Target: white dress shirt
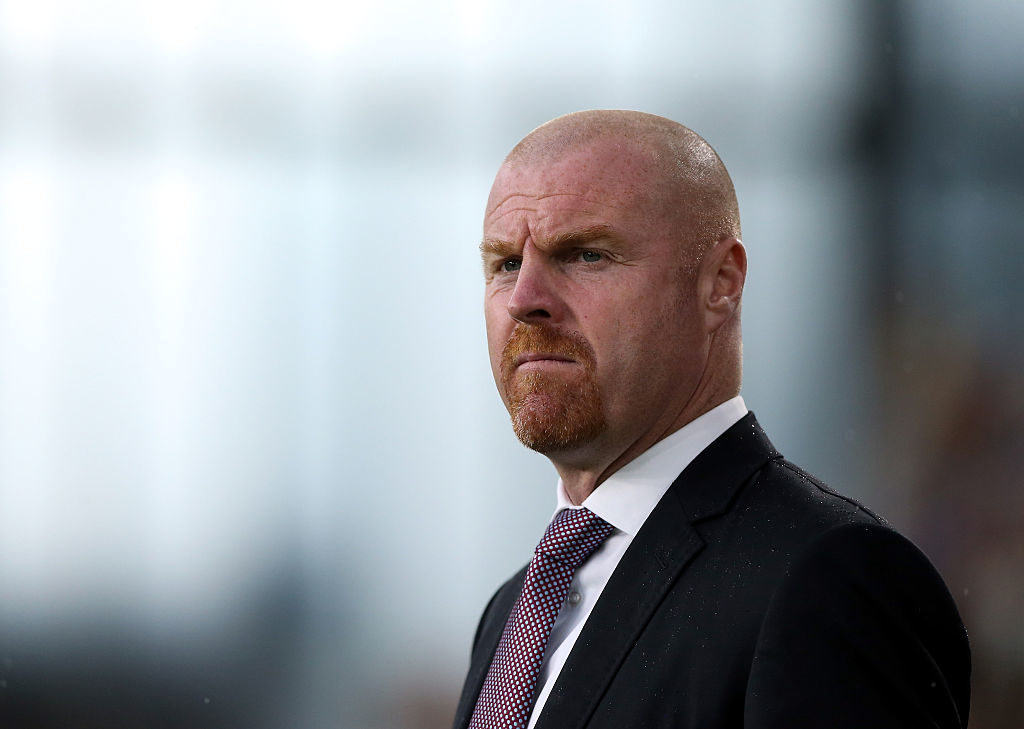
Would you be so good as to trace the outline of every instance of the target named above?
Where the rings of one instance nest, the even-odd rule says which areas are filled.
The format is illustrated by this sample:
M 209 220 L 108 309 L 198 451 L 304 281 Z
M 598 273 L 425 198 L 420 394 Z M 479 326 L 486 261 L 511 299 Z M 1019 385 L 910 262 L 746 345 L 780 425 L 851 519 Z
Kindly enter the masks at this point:
M 632 540 L 680 472 L 703 450 L 748 412 L 742 397 L 738 396 L 719 405 L 655 444 L 649 449 L 614 473 L 581 504 L 615 527 L 610 536 L 575 572 L 565 600 L 552 628 L 538 680 L 538 694 L 528 726 L 533 729 L 549 694 L 578 636 L 610 577 Z M 582 508 L 570 503 L 560 478 L 557 487 L 557 505 L 554 516 L 564 509 Z

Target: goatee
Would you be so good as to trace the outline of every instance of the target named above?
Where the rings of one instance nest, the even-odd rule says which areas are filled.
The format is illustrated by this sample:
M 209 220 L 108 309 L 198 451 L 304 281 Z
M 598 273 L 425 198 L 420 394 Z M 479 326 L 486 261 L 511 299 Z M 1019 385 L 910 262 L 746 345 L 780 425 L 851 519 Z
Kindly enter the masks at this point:
M 562 332 L 546 327 L 518 324 L 502 351 L 501 384 L 516 435 L 525 446 L 543 454 L 549 454 L 572 449 L 590 442 L 604 430 L 605 422 L 599 389 L 596 380 L 596 359 L 593 349 L 581 334 L 574 332 Z M 516 360 L 520 355 L 533 352 L 565 357 L 575 363 L 544 370 L 530 369 L 525 371 L 516 368 Z

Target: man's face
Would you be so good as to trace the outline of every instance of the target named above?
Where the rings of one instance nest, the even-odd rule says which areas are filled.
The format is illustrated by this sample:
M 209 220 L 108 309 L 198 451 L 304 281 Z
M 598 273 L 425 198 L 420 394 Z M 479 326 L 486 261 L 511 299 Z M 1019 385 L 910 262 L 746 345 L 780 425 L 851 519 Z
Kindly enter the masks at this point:
M 519 438 L 529 447 L 553 457 L 583 462 L 599 453 L 616 457 L 639 440 L 663 437 L 694 394 L 707 358 L 707 338 L 699 314 L 693 282 L 686 272 L 687 241 L 678 224 L 671 225 L 662 194 L 652 187 L 652 164 L 638 149 L 598 142 L 547 164 L 520 163 L 502 167 L 492 189 L 484 222 L 485 314 L 492 371 Z

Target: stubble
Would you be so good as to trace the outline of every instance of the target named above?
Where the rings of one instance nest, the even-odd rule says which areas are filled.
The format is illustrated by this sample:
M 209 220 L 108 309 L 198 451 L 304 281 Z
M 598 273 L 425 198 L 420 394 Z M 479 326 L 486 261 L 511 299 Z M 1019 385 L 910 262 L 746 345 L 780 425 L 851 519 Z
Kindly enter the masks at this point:
M 515 434 L 525 446 L 544 455 L 569 450 L 588 443 L 602 433 L 606 426 L 596 375 L 596 359 L 593 349 L 582 335 L 575 332 L 561 332 L 546 327 L 520 324 L 514 330 L 502 352 L 501 382 Z M 550 370 L 524 370 L 515 368 L 516 357 L 528 352 L 541 352 L 570 358 L 575 364 Z

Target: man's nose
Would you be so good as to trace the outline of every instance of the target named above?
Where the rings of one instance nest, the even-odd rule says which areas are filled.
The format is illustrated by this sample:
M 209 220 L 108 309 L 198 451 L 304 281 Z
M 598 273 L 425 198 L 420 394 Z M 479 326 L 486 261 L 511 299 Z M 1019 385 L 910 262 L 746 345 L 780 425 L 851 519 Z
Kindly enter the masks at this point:
M 564 306 L 560 298 L 553 271 L 549 270 L 543 261 L 536 257 L 524 256 L 516 279 L 516 283 L 507 304 L 508 313 L 516 321 L 527 324 L 536 324 L 560 317 Z

